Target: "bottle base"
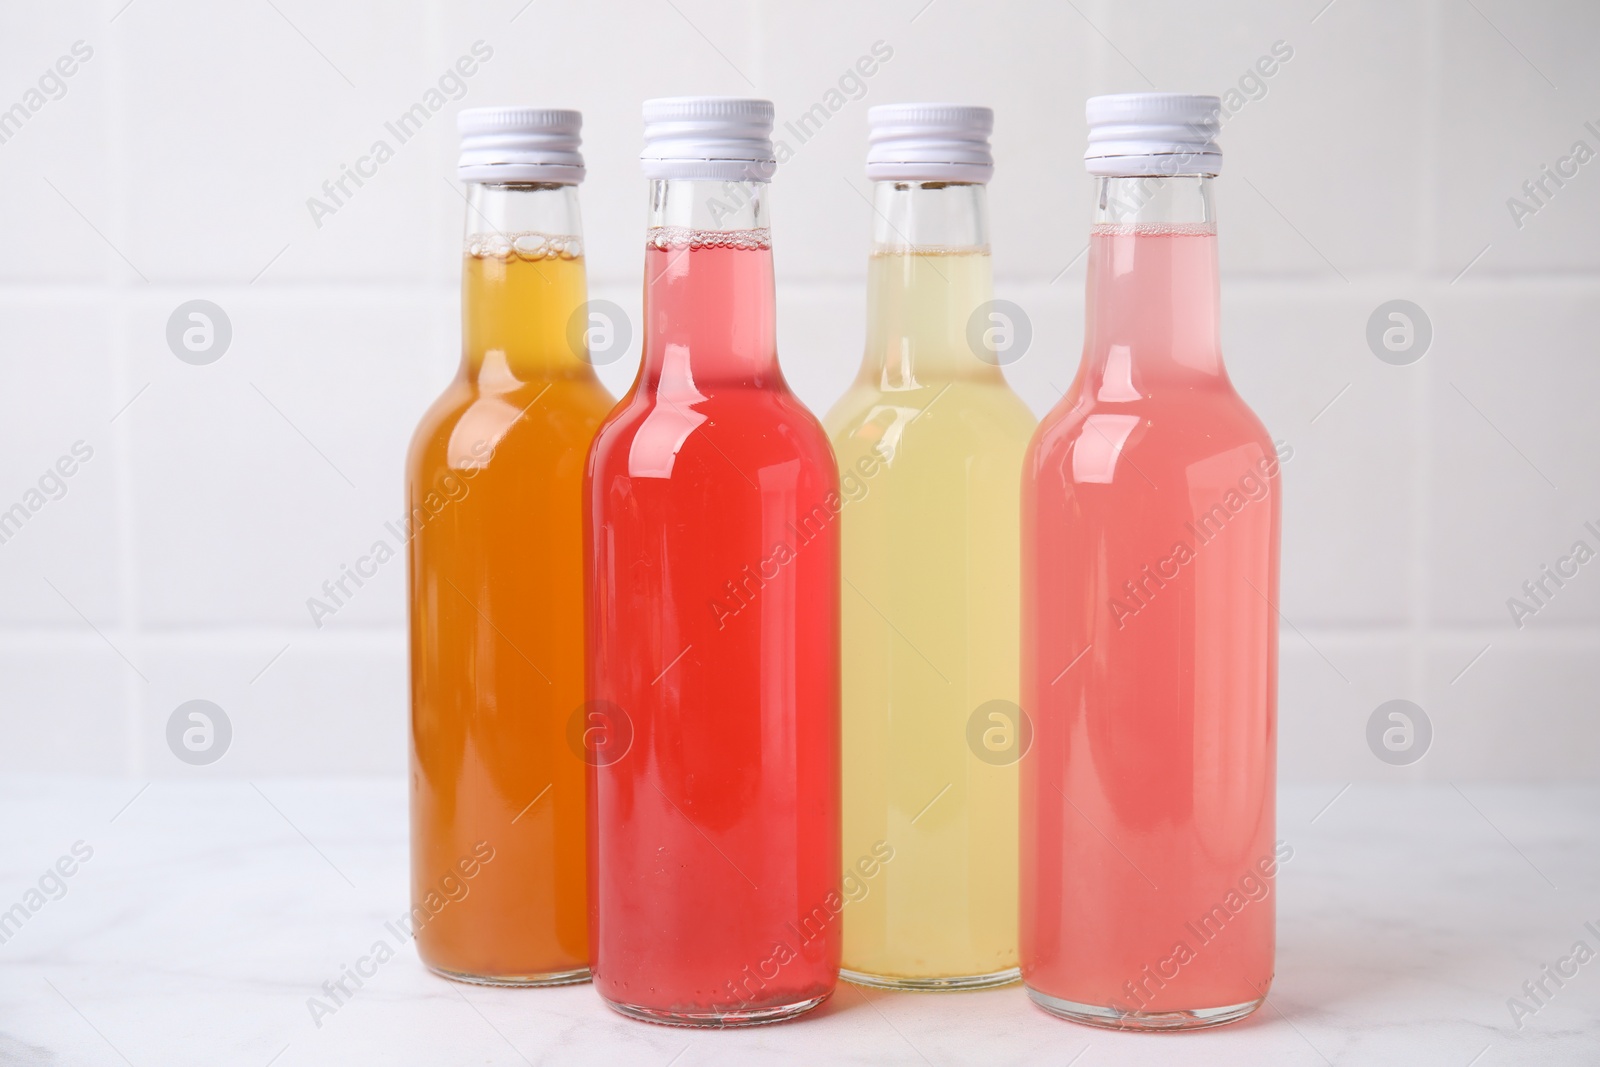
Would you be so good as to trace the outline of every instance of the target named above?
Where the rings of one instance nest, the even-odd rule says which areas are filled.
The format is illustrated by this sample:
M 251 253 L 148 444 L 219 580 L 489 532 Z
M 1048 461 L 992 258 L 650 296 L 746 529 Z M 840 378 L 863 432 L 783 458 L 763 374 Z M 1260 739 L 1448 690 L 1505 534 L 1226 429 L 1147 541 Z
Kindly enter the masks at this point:
M 1179 1031 L 1219 1026 L 1238 1021 L 1252 1014 L 1264 1001 L 1263 997 L 1231 1006 L 1185 1010 L 1144 1012 L 1123 1012 L 1109 1006 L 1082 1004 L 1051 996 L 1027 986 L 1026 993 L 1033 1002 L 1048 1013 L 1073 1022 L 1108 1029 L 1143 1031 Z
M 986 974 L 963 976 L 920 978 L 873 974 L 845 969 L 840 969 L 840 977 L 856 985 L 880 989 L 914 992 L 970 991 L 1004 986 L 1020 980 L 1021 975 L 1019 966 Z
M 428 970 L 439 976 L 452 980 L 476 985 L 510 987 L 549 987 L 585 983 L 591 980 L 591 968 L 583 967 L 565 971 L 526 975 L 480 975 L 454 971 L 428 963 Z
M 670 1026 L 719 1029 L 756 1026 L 779 1023 L 795 1018 L 814 1009 L 826 1000 L 830 994 L 825 993 L 796 1003 L 767 1008 L 700 1013 L 667 1011 L 613 1001 L 602 997 L 607 1006 L 622 1015 L 636 1020 Z

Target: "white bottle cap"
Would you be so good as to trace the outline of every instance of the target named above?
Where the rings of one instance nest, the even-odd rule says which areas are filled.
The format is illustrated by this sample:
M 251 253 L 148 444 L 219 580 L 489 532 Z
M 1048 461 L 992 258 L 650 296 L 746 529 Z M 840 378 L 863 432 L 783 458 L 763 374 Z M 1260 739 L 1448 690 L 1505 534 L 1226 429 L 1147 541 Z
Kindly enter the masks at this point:
M 463 109 L 456 118 L 462 146 L 457 174 L 461 180 L 471 182 L 519 183 L 540 182 L 574 184 L 581 183 L 586 173 L 580 150 L 582 117 L 579 111 L 525 107 L 502 106 Z
M 677 179 L 769 182 L 777 166 L 771 137 L 775 108 L 768 100 L 703 96 L 648 99 L 643 108 L 645 143 L 640 159 L 647 179 Z
M 1216 139 L 1220 131 L 1220 99 L 1214 96 L 1173 93 L 1126 93 L 1091 97 L 1085 108 L 1089 131 L 1085 161 L 1089 173 L 1100 176 L 1187 175 L 1215 175 L 1220 173 L 1222 156 Z
M 869 145 L 866 168 L 867 178 L 874 181 L 938 181 L 988 183 L 994 171 L 989 139 L 994 124 L 991 108 L 937 103 L 910 103 L 873 106 L 869 111 Z

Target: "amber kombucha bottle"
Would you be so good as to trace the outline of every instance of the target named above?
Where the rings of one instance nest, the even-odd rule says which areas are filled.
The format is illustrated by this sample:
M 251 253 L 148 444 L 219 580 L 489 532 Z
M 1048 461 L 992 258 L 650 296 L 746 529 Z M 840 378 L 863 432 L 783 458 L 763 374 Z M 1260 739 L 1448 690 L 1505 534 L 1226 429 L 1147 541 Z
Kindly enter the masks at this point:
M 613 402 L 589 363 L 585 269 L 576 194 L 583 173 L 577 112 L 522 108 L 481 108 L 461 113 L 462 166 L 467 202 L 462 284 L 462 359 L 458 373 L 416 428 L 407 465 L 411 679 L 412 923 L 421 960 L 446 977 L 491 984 L 556 984 L 587 980 L 584 760 L 566 735 L 583 701 L 582 476 L 589 441 Z

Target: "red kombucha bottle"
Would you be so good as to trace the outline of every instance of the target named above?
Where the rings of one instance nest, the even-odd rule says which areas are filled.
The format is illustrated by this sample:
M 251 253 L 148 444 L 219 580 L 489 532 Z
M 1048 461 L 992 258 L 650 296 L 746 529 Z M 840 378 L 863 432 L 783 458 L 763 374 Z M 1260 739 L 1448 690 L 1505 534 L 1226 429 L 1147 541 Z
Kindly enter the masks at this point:
M 773 163 L 770 102 L 682 97 L 646 103 L 645 171 L 650 181 L 650 218 L 645 257 L 644 352 L 638 379 L 595 437 L 586 478 L 589 640 L 585 745 L 589 774 L 590 936 L 595 987 L 611 1006 L 625 1015 L 679 1025 L 727 1026 L 777 1021 L 813 1008 L 833 992 L 840 954 L 839 672 L 839 492 L 832 451 L 817 420 L 789 390 L 776 361 L 773 270 L 766 204 Z
M 1210 182 L 1220 167 L 1216 97 L 1129 93 L 1089 101 L 1090 171 L 1097 176 L 1097 207 L 1090 243 L 1085 349 L 1076 381 L 1033 436 L 1023 478 L 1023 707 L 1033 716 L 1034 744 L 1022 761 L 1020 946 L 1023 977 L 1033 1001 L 1055 1014 L 1094 1025 L 1139 1029 L 1181 1029 L 1233 1022 L 1260 1006 L 1273 976 L 1275 847 L 1276 661 L 1280 457 L 1262 425 L 1231 386 L 1220 354 L 1218 267 Z

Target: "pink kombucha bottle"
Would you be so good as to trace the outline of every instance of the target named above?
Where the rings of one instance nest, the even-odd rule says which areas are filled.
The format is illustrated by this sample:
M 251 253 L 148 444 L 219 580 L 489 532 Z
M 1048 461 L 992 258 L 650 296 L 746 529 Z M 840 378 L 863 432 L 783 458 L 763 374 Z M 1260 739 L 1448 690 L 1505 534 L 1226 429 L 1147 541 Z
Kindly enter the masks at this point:
M 1215 97 L 1145 93 L 1091 98 L 1088 167 L 1098 184 L 1088 263 L 1086 340 L 1076 380 L 1033 437 L 1023 474 L 1022 701 L 1036 732 L 1021 769 L 1020 944 L 1022 974 L 1032 1000 L 1051 1013 L 1093 1026 L 1184 1030 L 1246 1017 L 1263 1001 L 1273 975 L 1275 890 L 1276 616 L 1280 515 L 1279 456 L 1261 423 L 1236 393 L 1223 366 L 1219 342 L 1219 290 L 1212 182 L 1221 165 Z

